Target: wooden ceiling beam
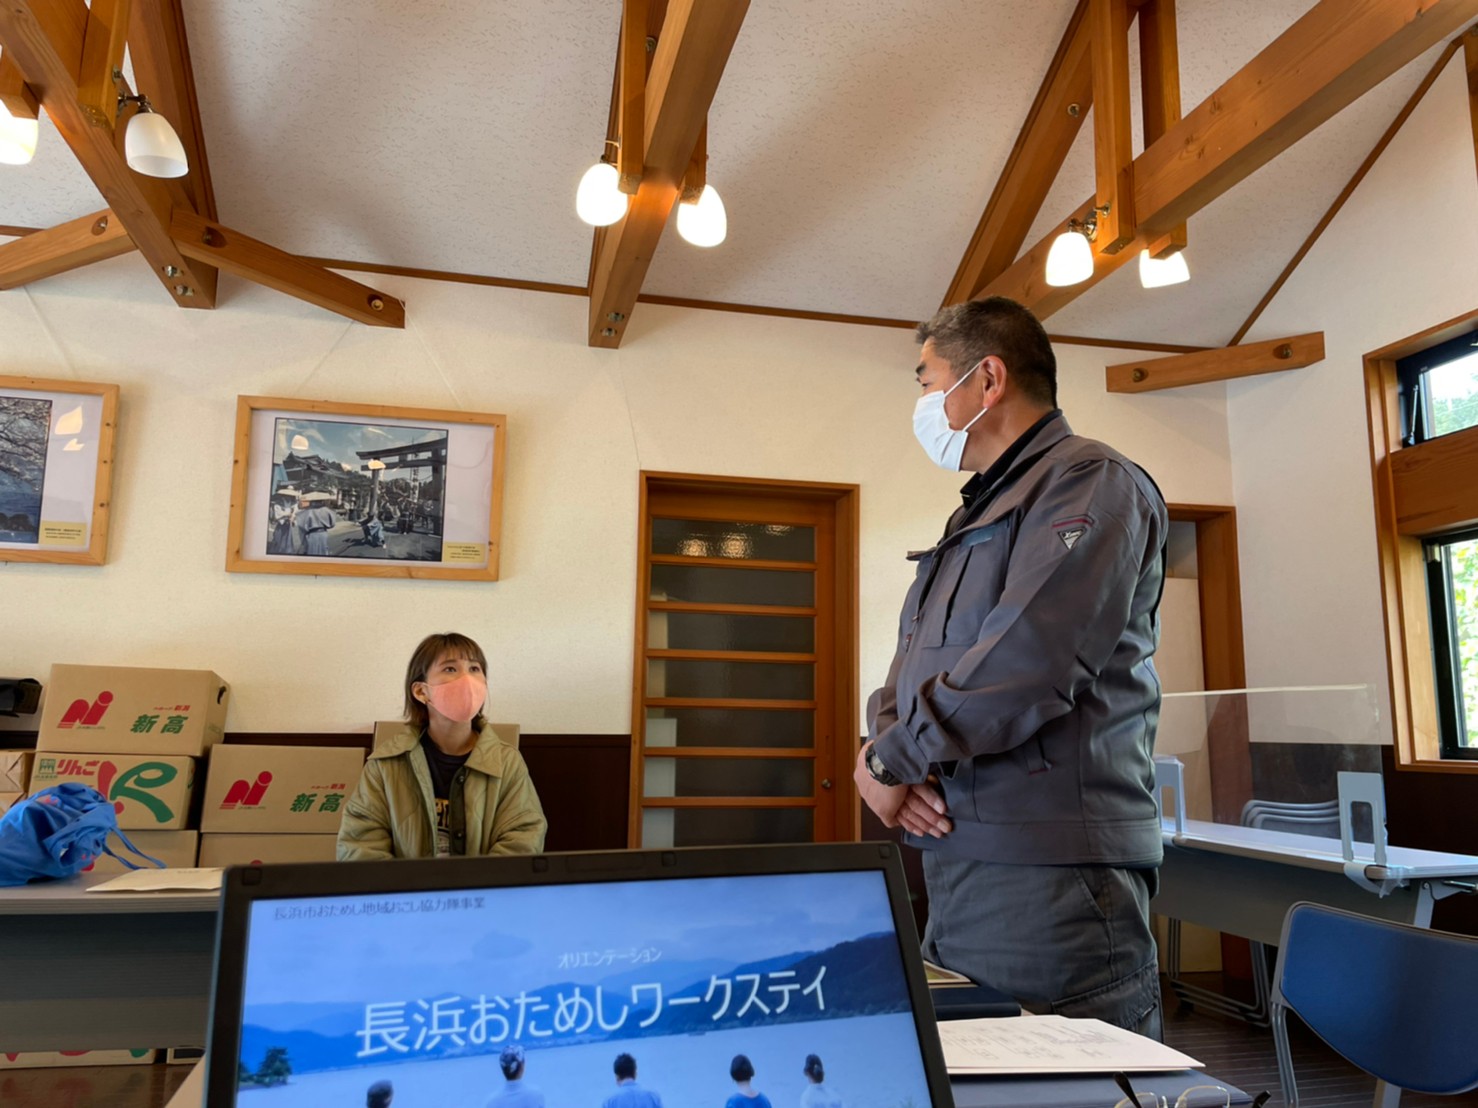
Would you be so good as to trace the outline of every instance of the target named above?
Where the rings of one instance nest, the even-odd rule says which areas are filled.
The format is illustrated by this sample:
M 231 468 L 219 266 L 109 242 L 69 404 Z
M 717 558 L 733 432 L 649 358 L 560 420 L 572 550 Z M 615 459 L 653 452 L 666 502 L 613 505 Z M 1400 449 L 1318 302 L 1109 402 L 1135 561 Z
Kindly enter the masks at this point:
M 1019 253 L 1045 199 L 1047 187 L 1057 177 L 1092 103 L 1093 88 L 1087 13 L 1089 0 L 1079 0 L 982 216 L 940 306 L 971 300 L 1010 266 Z
M 1087 281 L 1060 289 L 1045 285 L 1043 269 L 1050 243 L 1066 225 L 1067 218 L 980 293 L 1019 299 L 1043 319 L 1076 299 L 1151 244 L 1158 243 L 1194 214 L 1407 63 L 1478 17 L 1478 0 L 1320 0 L 1305 15 L 1148 148 L 1134 162 L 1134 203 L 1138 232 L 1133 243 L 1113 255 L 1094 249 L 1094 274 Z M 1091 198 L 1072 212 L 1070 218 L 1080 217 L 1093 203 Z
M 1174 0 L 1142 0 L 1139 11 L 1140 69 L 1144 143 L 1147 147 L 1157 141 L 1182 118 L 1178 52 L 1178 36 Z M 1186 224 L 1182 223 L 1149 247 L 1154 258 L 1163 259 L 1185 248 L 1188 241 Z
M 133 173 L 118 149 L 112 128 L 95 125 L 79 101 L 79 82 L 89 10 L 83 0 L 5 0 L 0 5 L 0 45 L 13 58 L 65 141 L 174 301 L 182 307 L 212 308 L 215 301 L 215 278 L 193 263 L 178 249 L 168 231 L 173 199 L 163 181 Z
M 147 94 L 153 107 L 172 123 L 185 150 L 191 172 L 177 181 L 192 210 L 207 219 L 216 219 L 217 212 L 182 8 L 181 0 L 133 0 L 128 34 L 129 52 L 138 89 Z
M 1460 44 L 1455 40 L 1449 43 L 1361 164 L 1268 289 L 1228 342 L 1228 346 L 1238 346 L 1326 230 L 1415 110 L 1458 49 Z
M 120 222 L 106 209 L 52 228 L 35 232 L 0 246 L 0 290 L 7 290 L 133 251 L 135 247 Z
M 39 119 L 39 99 L 26 83 L 20 70 L 8 53 L 0 51 L 0 103 L 13 118 Z
M 610 348 L 618 347 L 654 253 L 680 191 L 681 183 L 749 4 L 747 0 L 670 0 L 645 85 L 644 122 L 645 161 L 640 186 L 623 218 L 597 235 L 591 277 L 589 328 L 589 345 Z
M 130 10 L 133 0 L 91 0 L 84 37 L 83 57 L 78 72 L 78 102 L 94 125 L 112 131 L 118 116 L 118 94 L 114 74 L 122 74 Z
M 1244 346 L 1219 348 L 1158 359 L 1136 361 L 1106 367 L 1107 392 L 1138 393 L 1219 381 L 1304 367 L 1322 360 L 1325 355 L 1323 331 Z
M 1478 169 L 1478 25 L 1469 28 L 1463 39 L 1471 124 L 1474 141 L 1475 169 Z
M 367 325 L 397 328 L 405 327 L 405 306 L 399 299 L 204 218 L 191 212 L 176 208 L 169 228 L 180 251 L 188 256 Z
M 1094 108 L 1094 133 L 1097 218 L 1095 246 L 1101 253 L 1116 254 L 1134 240 L 1135 230 L 1134 195 L 1134 161 L 1129 78 L 1128 37 L 1130 14 L 1129 0 L 1090 0 L 1090 47 Z
M 624 0 L 618 49 L 618 75 L 616 95 L 618 104 L 618 131 L 617 165 L 620 190 L 633 196 L 639 187 L 644 165 L 644 121 L 647 56 L 646 48 L 648 9 L 647 0 Z

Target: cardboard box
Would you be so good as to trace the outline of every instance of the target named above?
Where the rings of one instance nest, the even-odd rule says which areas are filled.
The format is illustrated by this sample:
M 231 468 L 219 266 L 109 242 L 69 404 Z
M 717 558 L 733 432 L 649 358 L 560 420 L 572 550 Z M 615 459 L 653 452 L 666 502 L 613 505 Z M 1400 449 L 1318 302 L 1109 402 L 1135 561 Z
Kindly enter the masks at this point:
M 176 831 L 123 831 L 129 841 L 143 854 L 163 862 L 168 868 L 190 868 L 196 866 L 200 835 L 194 830 Z M 116 874 L 128 872 L 128 868 L 110 855 L 102 855 L 83 872 Z M 139 865 L 149 865 L 143 860 L 136 858 L 111 835 L 108 846 L 119 854 Z
M 357 784 L 364 762 L 364 751 L 357 747 L 313 747 L 218 744 L 211 752 L 201 824 L 203 832 L 317 834 L 337 834 L 344 806 Z
M 29 750 L 0 750 L 0 793 L 18 792 L 23 793 L 27 791 L 29 778 L 35 753 Z
M 0 816 L 2 816 L 21 799 L 27 794 L 20 792 L 0 792 Z
M 407 725 L 404 720 L 376 721 L 373 730 L 373 746 L 376 748 Z M 521 725 L 514 723 L 489 723 L 502 742 L 518 749 L 521 731 Z
M 201 867 L 225 867 L 235 865 L 335 861 L 337 836 L 333 834 L 204 834 L 201 843 L 199 861 Z
M 195 780 L 195 758 L 109 753 L 56 753 L 43 751 L 38 753 L 32 775 L 32 792 L 65 782 L 77 782 L 96 789 L 114 803 L 119 827 L 125 830 L 177 830 L 186 827 Z
M 200 757 L 222 737 L 229 696 L 229 685 L 212 671 L 92 666 L 54 665 L 40 722 L 37 751 L 100 752 Z
M 152 1049 L 141 1050 L 103 1050 L 81 1051 L 0 1053 L 0 1069 L 24 1068 L 123 1065 L 152 1064 L 155 1060 L 157 1051 Z

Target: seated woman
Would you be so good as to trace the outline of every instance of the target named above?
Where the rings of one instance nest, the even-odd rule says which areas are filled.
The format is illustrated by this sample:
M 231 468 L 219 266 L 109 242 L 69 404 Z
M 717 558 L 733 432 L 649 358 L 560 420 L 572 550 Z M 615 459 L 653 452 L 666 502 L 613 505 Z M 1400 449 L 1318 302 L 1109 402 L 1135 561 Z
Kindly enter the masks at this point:
M 337 857 L 346 860 L 538 853 L 543 847 L 547 823 L 524 762 L 516 749 L 502 742 L 481 714 L 486 698 L 486 658 L 472 639 L 450 632 L 426 637 L 415 650 L 405 676 L 405 727 L 372 752 L 355 791 L 347 805 L 338 836 Z

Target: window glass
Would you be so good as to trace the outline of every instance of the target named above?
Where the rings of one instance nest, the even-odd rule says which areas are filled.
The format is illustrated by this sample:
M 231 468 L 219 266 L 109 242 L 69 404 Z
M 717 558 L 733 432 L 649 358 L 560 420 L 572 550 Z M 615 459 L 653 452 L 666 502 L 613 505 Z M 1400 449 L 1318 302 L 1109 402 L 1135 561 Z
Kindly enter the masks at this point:
M 1427 388 L 1427 406 L 1430 417 L 1430 438 L 1478 425 L 1478 352 L 1427 370 L 1424 376 Z
M 1408 446 L 1478 425 L 1478 333 L 1457 337 L 1405 358 L 1397 363 L 1401 392 L 1404 445 Z
M 1432 576 L 1434 649 L 1442 711 L 1444 754 L 1460 757 L 1478 757 L 1478 534 L 1439 544 L 1438 573 Z

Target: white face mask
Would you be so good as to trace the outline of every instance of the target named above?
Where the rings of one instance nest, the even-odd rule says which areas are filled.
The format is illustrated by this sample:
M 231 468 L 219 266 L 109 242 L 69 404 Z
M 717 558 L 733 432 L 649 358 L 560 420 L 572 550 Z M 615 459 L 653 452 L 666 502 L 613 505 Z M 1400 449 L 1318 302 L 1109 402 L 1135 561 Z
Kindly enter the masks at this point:
M 984 406 L 963 428 L 956 430 L 951 427 L 944 409 L 946 398 L 983 364 L 983 358 L 946 391 L 922 395 L 916 404 L 913 420 L 915 437 L 931 460 L 943 469 L 954 472 L 960 469 L 968 431 L 989 409 Z

